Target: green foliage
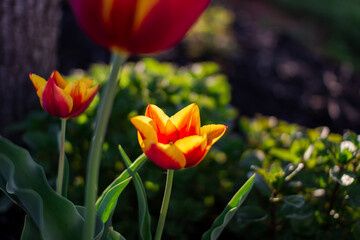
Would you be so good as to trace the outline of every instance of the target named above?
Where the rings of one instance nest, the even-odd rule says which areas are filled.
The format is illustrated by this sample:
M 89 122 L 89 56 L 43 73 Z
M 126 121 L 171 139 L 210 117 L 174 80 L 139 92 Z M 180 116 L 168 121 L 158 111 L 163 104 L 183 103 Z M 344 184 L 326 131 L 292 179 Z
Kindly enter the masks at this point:
M 263 192 L 268 189 L 261 199 L 258 198 L 254 206 L 262 209 L 259 219 L 256 223 L 260 227 L 262 222 L 269 227 L 262 229 L 263 236 L 269 235 L 283 240 L 289 236 L 298 239 L 325 239 L 336 239 L 340 236 L 344 239 L 353 239 L 353 236 L 358 234 L 357 225 L 357 219 L 360 213 L 359 205 L 355 204 L 359 180 L 359 160 L 360 156 L 359 147 L 360 136 L 348 131 L 343 135 L 331 134 L 328 128 L 307 129 L 302 127 L 277 120 L 273 117 L 269 118 L 259 116 L 253 120 L 242 118 L 240 122 L 240 128 L 246 135 L 248 146 L 243 156 L 242 162 L 243 166 L 249 166 L 261 175 L 262 179 L 255 182 L 257 190 Z M 261 215 L 267 217 L 261 219 Z
M 227 205 L 223 211 L 215 220 L 211 228 L 203 235 L 202 239 L 208 239 L 213 240 L 218 239 L 221 233 L 236 213 L 237 211 L 244 201 L 249 193 L 253 185 L 255 176 L 254 174 L 239 190 L 233 197 Z
M 138 201 L 139 213 L 139 229 L 140 239 L 145 240 L 150 240 L 152 239 L 151 230 L 151 218 L 148 207 L 147 200 L 146 191 L 140 176 L 138 173 L 134 173 L 136 174 L 132 174 L 134 178 L 134 183 L 136 191 Z M 119 150 L 125 163 L 127 168 L 131 167 L 132 163 L 122 147 L 119 144 Z
M 236 111 L 229 106 L 230 98 L 230 87 L 225 76 L 221 73 L 218 65 L 210 62 L 197 63 L 184 67 L 178 67 L 169 63 L 160 63 L 152 59 L 144 59 L 136 63 L 127 63 L 122 74 L 119 88 L 116 96 L 108 130 L 103 149 L 99 183 L 99 194 L 126 168 L 121 159 L 117 146 L 122 145 L 131 159 L 135 159 L 141 152 L 137 139 L 136 130 L 130 123 L 129 118 L 139 114 L 144 114 L 146 108 L 149 103 L 155 104 L 164 109 L 167 114 L 172 115 L 192 102 L 196 102 L 200 108 L 202 125 L 213 123 L 221 123 L 230 127 L 234 125 Z M 217 215 L 235 192 L 247 178 L 244 174 L 244 170 L 237 167 L 237 161 L 242 152 L 243 143 L 237 136 L 228 135 L 223 138 L 213 148 L 205 159 L 195 168 L 188 169 L 175 173 L 173 194 L 168 213 L 164 237 L 181 239 L 194 238 L 200 238 L 202 233 L 206 231 L 211 224 L 209 220 L 209 215 L 213 214 Z M 93 127 L 94 117 L 99 98 L 97 96 L 94 103 L 79 117 L 67 120 L 66 145 L 66 155 L 69 161 L 70 170 L 68 198 L 79 205 L 83 204 L 84 181 L 86 161 Z M 56 176 L 58 151 L 55 137 L 59 130 L 59 121 L 40 110 L 31 114 L 26 121 L 13 126 L 14 131 L 25 131 L 25 139 L 34 158 L 45 168 L 50 183 L 54 183 Z M 122 193 L 114 213 L 113 221 L 111 225 L 128 239 L 138 239 L 137 218 L 136 193 L 130 184 Z M 163 171 L 150 162 L 139 173 L 145 181 L 144 184 L 153 223 L 158 216 L 165 182 Z M 108 66 L 104 65 L 94 65 L 88 72 L 76 71 L 69 79 L 75 79 L 85 76 L 89 76 L 102 85 L 107 77 Z M 42 133 L 45 137 L 39 139 L 36 135 Z M 123 180 L 131 176 L 130 172 Z M 184 196 L 193 196 L 185 199 Z
M 0 189 L 16 203 L 23 208 L 29 217 L 26 217 L 26 221 L 23 239 L 32 239 L 33 235 L 39 236 L 44 239 L 57 239 L 61 240 L 68 239 L 81 239 L 81 231 L 84 221 L 82 217 L 72 202 L 60 196 L 49 186 L 42 168 L 33 161 L 29 153 L 25 150 L 13 144 L 4 138 L 0 138 Z M 97 233 L 101 234 L 101 231 Z
M 177 67 L 168 63 L 160 63 L 152 59 L 144 59 L 137 63 L 128 63 L 125 67 L 117 93 L 108 132 L 105 141 L 101 165 L 99 188 L 101 192 L 115 179 L 114 185 L 134 175 L 130 170 L 119 176 L 129 163 L 123 163 L 117 147 L 120 143 L 125 149 L 129 159 L 134 159 L 142 153 L 137 141 L 136 130 L 129 121 L 130 117 L 144 113 L 146 106 L 150 103 L 158 105 L 170 115 L 191 103 L 196 102 L 200 109 L 202 125 L 212 123 L 221 123 L 229 126 L 227 133 L 212 149 L 201 163 L 197 167 L 175 171 L 173 188 L 164 234 L 165 239 L 201 239 L 201 234 L 205 232 L 233 195 L 254 172 L 258 173 L 254 179 L 254 187 L 243 206 L 239 209 L 222 234 L 225 239 L 269 239 L 273 234 L 278 239 L 334 239 L 343 233 L 344 239 L 358 238 L 360 226 L 358 219 L 360 215 L 359 159 L 360 137 L 355 133 L 347 132 L 343 135 L 330 133 L 328 128 L 307 129 L 294 124 L 289 124 L 272 117 L 241 118 L 238 132 L 234 131 L 236 113 L 229 104 L 230 98 L 230 88 L 224 76 L 219 71 L 219 67 L 213 63 L 198 63 L 185 67 Z M 83 187 L 85 168 L 95 111 L 98 103 L 98 98 L 84 114 L 77 118 L 68 120 L 66 151 L 70 166 L 69 189 L 69 199 L 78 204 L 83 204 Z M 57 166 L 57 145 L 55 137 L 59 130 L 59 121 L 42 112 L 33 112 L 27 120 L 12 129 L 25 131 L 25 141 L 28 145 L 34 158 L 45 168 L 49 181 L 54 183 Z M 138 211 L 136 190 L 130 185 L 122 193 L 114 213 L 112 223 L 104 228 L 113 226 L 117 232 L 106 231 L 106 236 L 122 234 L 128 239 L 138 239 L 139 217 L 134 213 Z M 164 171 L 150 161 L 138 172 L 143 180 L 149 213 L 139 216 L 146 230 L 148 221 L 156 222 L 159 213 L 165 181 Z M 102 84 L 106 78 L 107 65 L 95 65 L 87 72 L 77 72 L 70 77 L 76 78 L 88 75 Z
M 125 188 L 131 180 L 131 177 L 130 177 L 119 183 L 118 183 L 110 188 L 104 195 L 101 201 L 97 210 L 97 213 L 100 217 L 105 224 L 114 210 L 116 206 L 119 197 L 121 193 Z

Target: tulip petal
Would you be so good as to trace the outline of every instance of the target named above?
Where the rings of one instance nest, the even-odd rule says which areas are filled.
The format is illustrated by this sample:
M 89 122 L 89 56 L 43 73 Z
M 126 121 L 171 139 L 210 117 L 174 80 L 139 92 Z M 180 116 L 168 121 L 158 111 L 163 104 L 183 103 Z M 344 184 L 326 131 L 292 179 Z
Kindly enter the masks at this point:
M 136 9 L 133 26 L 133 30 L 137 30 L 144 19 L 147 15 L 157 3 L 159 3 L 160 0 L 137 0 Z
M 102 1 L 101 1 L 103 6 L 102 13 L 102 17 L 103 15 L 104 22 L 109 22 L 110 18 L 111 11 L 113 6 L 114 0 L 104 0 Z
M 64 89 L 68 84 L 68 83 L 61 75 L 58 71 L 53 71 L 50 77 L 51 78 L 54 80 L 56 85 L 62 89 Z
M 210 147 L 222 137 L 225 132 L 227 128 L 228 127 L 221 124 L 212 124 L 210 125 L 206 125 L 202 127 L 201 128 L 201 134 L 202 136 L 206 135 L 207 137 L 207 143 L 208 147 Z
M 131 123 L 132 123 L 141 135 L 142 139 L 145 140 L 147 139 L 153 142 L 158 142 L 158 138 L 156 132 L 157 127 L 156 126 L 154 122 L 151 118 L 144 116 L 136 116 L 130 119 Z
M 77 106 L 77 109 L 73 109 L 73 110 L 69 118 L 72 118 L 77 116 L 84 112 L 88 107 L 91 103 L 95 97 L 97 93 L 99 86 L 99 85 L 96 86 L 92 88 L 86 90 L 86 96 L 82 98 L 82 101 L 80 106 Z
M 175 144 L 181 151 L 184 155 L 186 159 L 186 163 L 185 168 L 187 168 L 192 167 L 196 165 L 205 157 L 206 153 L 207 140 L 206 136 L 189 136 L 191 137 L 186 137 L 175 142 Z
M 155 143 L 148 139 L 143 140 L 144 146 L 143 150 L 146 155 L 146 156 L 156 164 L 161 167 L 165 169 L 180 169 L 184 167 L 186 163 L 186 161 L 185 157 L 175 144 L 169 144 Z
M 77 80 L 77 81 L 82 82 L 88 87 L 86 88 L 91 88 L 93 84 L 93 80 L 92 79 L 85 77 L 87 78 L 82 78 Z
M 149 104 L 144 115 L 154 120 L 155 123 L 157 127 L 157 131 L 159 142 L 167 144 L 169 142 L 169 138 L 167 138 L 166 131 L 166 126 L 169 119 L 169 117 L 164 113 L 162 109 L 161 109 L 155 105 Z M 169 133 L 172 129 L 172 126 L 169 125 L 168 128 Z
M 209 0 L 163 0 L 159 0 L 158 4 L 155 4 L 151 10 L 146 15 L 137 29 L 138 30 L 131 35 L 131 40 L 128 44 L 127 50 L 132 53 L 136 54 L 143 53 L 151 53 L 160 51 L 173 46 L 182 39 L 185 34 L 211 1 Z
M 45 79 L 35 74 L 30 73 L 29 76 L 37 92 L 40 88 L 44 88 L 46 84 L 47 83 Z
M 43 91 L 42 98 L 42 104 L 44 109 L 52 115 L 56 117 L 63 118 L 67 118 L 72 109 L 73 105 L 73 101 L 70 95 L 56 85 L 54 79 L 50 77 Z
M 178 112 L 170 118 L 171 120 L 177 128 L 179 132 L 179 137 L 182 138 L 189 136 L 195 135 L 199 135 L 200 133 L 200 125 L 201 127 L 200 118 L 200 114 L 199 109 L 197 105 L 193 103 L 184 108 Z
M 167 144 L 171 142 L 173 143 L 177 141 L 179 138 L 179 134 L 178 130 L 175 125 L 174 125 L 170 119 L 169 118 L 166 124 L 165 129 L 165 130 L 163 134 L 158 132 L 158 134 L 159 142 Z

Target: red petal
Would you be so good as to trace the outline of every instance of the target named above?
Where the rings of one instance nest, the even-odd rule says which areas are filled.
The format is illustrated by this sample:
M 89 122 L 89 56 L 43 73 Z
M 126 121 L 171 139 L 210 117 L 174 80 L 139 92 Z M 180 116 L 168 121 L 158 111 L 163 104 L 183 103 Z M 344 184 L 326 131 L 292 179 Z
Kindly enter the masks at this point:
M 181 151 L 184 155 L 186 159 L 186 163 L 185 168 L 187 168 L 192 167 L 196 165 L 205 157 L 206 153 L 207 140 L 206 136 L 191 136 L 178 140 L 175 144 Z
M 72 109 L 74 110 L 69 117 L 69 118 L 73 118 L 79 115 L 85 111 L 91 103 L 95 97 L 98 91 L 99 85 L 98 85 L 94 87 L 94 91 L 92 92 L 90 97 L 84 102 L 77 106 L 77 109 Z
M 144 152 L 149 159 L 159 166 L 165 169 L 180 169 L 184 167 L 186 163 L 186 160 L 184 156 L 180 150 L 173 144 L 169 144 L 155 143 L 145 138 L 144 143 L 144 149 L 143 147 Z
M 129 52 L 137 54 L 142 53 L 151 53 L 160 51 L 171 47 L 181 40 L 185 34 L 211 1 L 209 0 L 171 0 L 173 1 L 165 0 L 159 0 L 159 1 L 148 14 L 144 19 L 137 32 L 134 33 L 129 43 L 128 50 Z
M 52 78 L 49 78 L 49 79 L 44 89 L 42 96 L 42 101 L 43 107 L 47 112 L 56 117 L 63 118 L 67 118 L 72 109 L 73 105 L 73 102 L 71 97 L 63 90 L 57 86 Z

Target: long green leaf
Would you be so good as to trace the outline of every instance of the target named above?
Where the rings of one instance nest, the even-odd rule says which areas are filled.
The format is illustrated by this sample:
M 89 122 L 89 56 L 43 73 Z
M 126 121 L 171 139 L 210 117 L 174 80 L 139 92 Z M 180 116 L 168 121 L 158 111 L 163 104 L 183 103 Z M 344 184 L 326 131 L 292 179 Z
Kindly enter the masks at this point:
M 239 190 L 233 197 L 227 205 L 223 211 L 215 220 L 211 228 L 202 236 L 202 240 L 214 240 L 218 238 L 223 230 L 239 208 L 246 198 L 252 187 L 254 182 L 255 177 L 255 173 Z
M 131 181 L 132 177 L 130 177 L 112 187 L 109 191 L 107 191 L 97 211 L 97 215 L 101 218 L 104 223 L 106 223 L 109 218 L 111 214 L 114 210 L 116 206 L 118 199 L 118 198 L 122 192 L 128 184 Z
M 60 196 L 51 188 L 46 179 L 44 171 L 38 164 L 34 162 L 29 153 L 24 149 L 15 145 L 4 138 L 0 137 L 0 189 L 6 193 L 9 197 L 25 210 L 39 229 L 44 237 L 44 239 L 61 240 L 81 239 L 81 231 L 84 221 L 82 217 L 78 212 L 72 202 Z
M 150 240 L 152 239 L 151 232 L 151 217 L 148 208 L 147 199 L 144 185 L 139 174 L 137 173 L 132 173 L 132 174 L 134 178 L 134 183 L 137 195 L 139 211 L 139 229 L 140 239 L 145 240 Z M 123 148 L 119 145 L 119 150 L 122 157 L 125 163 L 128 168 L 130 167 L 132 163 Z
M 122 172 L 122 174 L 117 178 L 104 190 L 102 194 L 98 199 L 96 203 L 96 207 L 98 210 L 104 198 L 108 191 L 109 191 L 116 185 L 131 177 L 131 174 L 137 172 L 143 165 L 147 159 L 145 154 L 141 154 L 129 168 Z
M 44 240 L 44 239 L 39 229 L 36 225 L 28 215 L 26 215 L 25 218 L 24 225 L 21 237 L 21 240 L 34 240 L 32 239 Z
M 125 237 L 123 237 L 120 233 L 116 231 L 111 228 L 110 227 L 109 232 L 108 239 L 106 240 L 126 240 Z

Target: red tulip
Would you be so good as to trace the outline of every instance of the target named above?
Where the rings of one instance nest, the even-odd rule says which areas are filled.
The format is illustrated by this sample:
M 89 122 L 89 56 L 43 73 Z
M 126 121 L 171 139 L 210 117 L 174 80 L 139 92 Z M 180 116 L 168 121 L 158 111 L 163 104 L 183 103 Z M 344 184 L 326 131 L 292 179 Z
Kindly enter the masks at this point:
M 93 81 L 88 78 L 79 79 L 74 82 L 67 82 L 57 71 L 53 71 L 48 81 L 35 74 L 30 74 L 30 78 L 37 92 L 41 105 L 45 111 L 56 117 L 64 119 L 76 117 L 77 116 L 86 110 L 94 98 L 98 90 L 99 85 L 92 87 Z
M 112 50 L 119 52 L 124 52 L 130 54 L 141 54 L 157 52 L 171 47 L 181 40 L 185 34 L 208 5 L 211 0 L 69 0 L 78 22 L 88 35 L 99 44 Z
M 203 159 L 210 149 L 212 145 L 222 137 L 228 127 L 220 124 L 215 124 L 200 126 L 200 115 L 198 106 L 195 104 L 191 104 L 169 118 L 161 109 L 154 105 L 149 105 L 144 116 L 138 116 L 131 118 L 131 122 L 138 129 L 138 138 L 140 146 L 147 157 L 159 166 L 165 169 L 179 169 L 192 167 L 196 165 Z

